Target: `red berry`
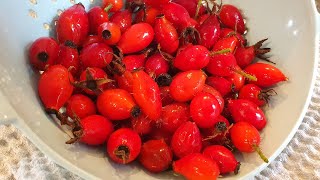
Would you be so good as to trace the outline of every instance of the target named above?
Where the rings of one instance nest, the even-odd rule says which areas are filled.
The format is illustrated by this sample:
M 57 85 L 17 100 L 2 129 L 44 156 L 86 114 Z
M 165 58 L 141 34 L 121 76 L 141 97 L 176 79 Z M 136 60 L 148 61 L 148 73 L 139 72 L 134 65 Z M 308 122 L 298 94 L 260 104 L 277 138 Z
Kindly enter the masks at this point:
M 190 113 L 192 118 L 199 128 L 208 128 L 212 126 L 216 123 L 217 118 L 219 115 L 221 111 L 219 103 L 215 97 L 215 96 L 209 93 L 203 92 L 201 92 L 196 95 L 192 100 L 190 106 Z
M 248 66 L 244 69 L 244 71 L 256 77 L 257 79 L 257 81 L 251 81 L 249 82 L 257 85 L 261 87 L 269 87 L 275 85 L 280 82 L 282 81 L 286 81 L 288 80 L 286 76 L 277 68 L 276 67 L 269 64 L 260 63 L 256 63 Z
M 180 174 L 189 180 L 216 180 L 218 177 L 220 173 L 219 171 L 219 167 L 216 162 L 209 158 L 199 153 L 195 153 L 182 157 L 184 158 L 178 160 L 173 163 L 173 171 L 176 173 Z
M 60 65 L 53 65 L 48 68 L 40 77 L 39 81 L 38 82 L 38 92 L 41 100 L 47 110 L 51 110 L 58 111 L 67 101 L 71 96 L 74 88 L 71 84 L 72 81 L 73 83 L 73 77 L 71 74 L 64 66 Z
M 143 54 L 140 54 L 136 55 L 128 55 L 123 58 L 122 62 L 125 66 L 127 71 L 128 71 L 132 72 L 131 71 L 139 69 L 145 66 L 146 56 Z
M 120 28 L 119 26 L 113 23 L 109 22 L 106 22 L 102 24 L 98 27 L 98 33 L 99 37 L 102 41 L 103 42 L 108 45 L 113 45 L 117 44 L 121 37 L 121 33 Z
M 172 161 L 173 156 L 170 147 L 166 144 L 164 140 L 163 139 L 161 140 L 150 140 L 146 142 L 142 145 L 141 151 L 139 159 L 140 162 L 143 166 L 145 168 L 149 171 L 154 173 L 158 173 L 164 171 L 168 169 Z
M 152 41 L 154 37 L 154 32 L 153 27 L 146 23 L 139 23 L 134 25 L 133 25 L 125 31 L 121 37 L 120 41 L 118 43 L 118 47 L 124 55 L 125 54 L 134 53 L 142 50 L 149 46 Z
M 131 117 L 138 117 L 140 113 L 140 109 L 137 106 L 129 92 L 126 91 L 121 89 L 111 89 L 105 91 L 101 94 L 98 96 L 97 103 L 97 107 L 100 113 L 104 116 L 111 120 L 125 120 Z
M 121 33 L 124 33 L 130 26 L 131 28 L 132 22 L 132 13 L 128 10 L 121 10 L 123 11 L 118 11 L 113 14 L 110 19 L 110 22 L 114 23 L 120 27 Z
M 169 70 L 169 64 L 160 53 L 157 53 L 148 58 L 145 63 L 145 71 L 150 75 L 157 77 L 161 74 L 164 74 L 168 72 Z
M 199 70 L 207 66 L 209 62 L 210 58 L 208 49 L 203 46 L 199 45 L 195 45 L 193 46 L 189 46 L 179 52 L 174 60 L 173 65 L 180 70 L 184 71 L 195 70 Z
M 198 153 L 201 151 L 202 145 L 202 140 L 200 132 L 196 124 L 192 122 L 188 121 L 190 122 L 186 122 L 179 127 L 174 133 L 172 137 L 171 143 L 171 147 L 174 153 L 174 155 L 178 157 L 178 158 L 182 158 L 187 155 L 194 153 Z
M 212 94 L 217 100 L 220 106 L 220 111 L 221 113 L 224 108 L 224 100 L 221 94 L 221 93 L 211 86 L 205 84 L 203 91 L 204 92 Z
M 154 27 L 155 35 L 155 39 L 159 44 L 162 50 L 170 54 L 176 52 L 179 46 L 179 36 L 176 30 L 172 24 L 166 19 L 164 15 L 161 15 L 156 18 Z
M 132 73 L 133 79 L 132 84 L 133 90 L 133 94 L 134 98 L 144 114 L 150 119 L 153 120 L 157 120 L 161 115 L 161 110 L 162 104 L 160 95 L 160 91 L 159 87 L 155 81 L 146 73 L 142 70 L 137 71 Z
M 163 107 L 162 109 L 162 113 L 161 117 L 157 123 L 159 123 L 160 129 L 169 133 L 172 134 L 178 129 L 181 125 L 190 120 L 190 112 L 189 105 L 185 103 L 174 103 Z
M 80 65 L 78 49 L 71 44 L 73 43 L 69 44 L 68 41 L 64 44 L 60 45 L 60 49 L 58 54 L 57 63 L 58 64 L 60 64 L 64 66 L 75 76 L 79 73 L 79 67 Z
M 33 42 L 29 50 L 29 56 L 30 64 L 38 70 L 44 70 L 50 66 L 55 64 L 59 50 L 59 47 L 57 43 L 54 39 L 46 37 L 42 37 L 37 39 L 37 40 Z
M 225 78 L 221 77 L 213 76 L 207 78 L 206 83 L 207 84 L 211 86 L 220 92 L 222 96 L 224 96 L 228 94 L 232 91 L 232 83 Z
M 198 29 L 200 34 L 200 44 L 204 46 L 209 49 L 211 49 L 216 42 L 218 41 L 220 34 L 220 24 L 216 15 L 214 14 L 215 15 L 210 15 L 200 26 Z
M 96 108 L 94 102 L 88 97 L 84 95 L 80 94 L 76 94 L 72 96 L 71 96 L 67 103 L 66 107 L 66 111 L 67 115 L 73 119 L 78 118 L 82 119 L 83 118 L 87 117 L 87 116 L 96 114 Z
M 57 31 L 57 38 L 60 44 L 64 43 L 68 40 L 73 42 L 77 46 L 81 45 L 87 36 L 89 31 L 89 22 L 87 14 L 84 7 L 81 3 L 74 5 L 62 12 L 58 19 L 57 24 L 56 33 Z
M 109 21 L 109 14 L 103 9 L 99 6 L 94 6 L 96 7 L 91 8 L 89 12 L 88 13 L 89 23 L 90 29 L 90 33 L 93 34 L 98 34 L 98 29 L 100 25 L 104 23 Z
M 225 78 L 230 81 L 232 83 L 233 87 L 233 91 L 239 91 L 245 84 L 246 79 L 245 78 L 244 76 L 238 73 L 235 72 L 239 72 L 242 71 L 241 68 L 237 67 L 234 69 L 236 69 L 234 73 L 228 77 Z
M 247 40 L 240 34 L 229 28 L 221 28 L 220 34 L 220 38 L 223 38 L 228 37 L 234 35 L 236 36 L 239 41 L 239 43 L 237 45 L 238 48 L 242 46 L 245 46 L 247 44 Z
M 267 158 L 264 155 L 259 147 L 261 138 L 259 132 L 255 127 L 250 124 L 246 122 L 236 122 L 230 130 L 231 138 L 232 142 L 237 149 L 242 152 L 246 152 L 248 153 L 256 151 L 259 155 L 262 160 L 267 163 L 269 162 Z
M 112 123 L 109 120 L 102 116 L 98 115 L 92 115 L 86 117 L 80 121 L 80 122 L 82 129 L 82 134 L 80 138 L 80 141 L 89 145 L 100 145 L 106 142 L 113 131 L 113 127 Z
M 214 45 L 212 49 L 212 51 L 216 52 L 219 51 L 225 50 L 229 50 L 230 53 L 234 53 L 234 52 L 236 49 L 239 43 L 239 39 L 235 36 L 227 36 L 229 37 L 220 38 Z
M 105 68 L 111 61 L 113 57 L 112 52 L 113 52 L 111 48 L 103 43 L 93 43 L 83 48 L 80 54 L 80 60 L 84 68 L 90 67 Z
M 171 84 L 170 85 L 170 93 L 173 99 L 179 102 L 186 102 L 192 100 L 192 99 L 197 93 L 202 91 L 204 87 L 206 76 L 203 71 L 199 70 L 192 70 L 190 71 L 182 72 L 176 75 L 173 79 Z
M 265 127 L 266 123 L 267 123 L 266 118 L 263 112 L 257 105 L 252 102 L 248 100 L 240 99 L 236 100 L 230 100 L 228 103 L 228 108 L 231 114 L 231 115 L 235 122 L 239 122 L 244 121 L 249 123 L 259 130 L 261 130 Z
M 189 18 L 190 20 L 191 18 L 187 10 L 182 6 L 176 3 L 170 2 L 163 6 L 162 11 L 162 12 L 169 21 L 173 24 L 176 29 L 183 29 L 183 28 L 188 26 L 189 22 Z
M 167 133 L 167 132 L 157 128 L 154 128 L 151 132 L 148 136 L 147 135 L 148 139 L 153 140 L 163 140 L 168 144 L 170 144 L 172 136 L 172 134 Z
M 213 160 L 218 163 L 219 169 L 221 174 L 225 174 L 230 172 L 234 172 L 236 175 L 238 172 L 240 167 L 240 163 L 238 162 L 233 154 L 230 150 L 223 146 L 219 145 L 213 145 L 204 149 L 203 154 L 205 156 Z
M 135 160 L 138 156 L 140 152 L 141 146 L 141 140 L 138 134 L 132 130 L 127 128 L 122 128 L 115 131 L 111 134 L 107 143 L 107 152 L 109 156 L 113 161 L 118 163 L 121 164 L 127 164 Z
M 226 77 L 227 76 L 231 76 L 234 72 L 234 71 L 237 66 L 236 60 L 233 54 L 219 54 L 211 57 L 210 61 L 206 68 L 206 69 L 209 73 L 213 75 Z
M 252 84 L 248 84 L 244 86 L 240 89 L 239 95 L 239 99 L 245 99 L 250 101 L 254 103 L 259 106 L 261 106 L 265 105 L 268 101 L 269 100 L 269 96 L 275 95 L 276 93 L 275 91 L 271 89 L 272 90 L 267 90 L 265 91 L 261 89 L 261 88 L 256 85 Z
M 235 30 L 241 34 L 244 34 L 245 30 L 246 30 L 243 18 L 240 11 L 237 7 L 234 6 L 229 4 L 226 4 L 222 6 L 219 14 L 220 19 L 222 23 L 223 24 L 228 27 L 234 30 Z
M 134 131 L 141 135 L 145 135 L 150 133 L 152 130 L 152 121 L 144 115 L 140 115 L 139 117 L 135 118 L 131 118 L 131 126 Z
M 160 0 L 156 1 L 152 0 L 144 0 L 144 2 L 145 2 L 147 6 L 157 7 L 158 8 L 163 6 L 164 5 L 165 5 L 171 1 L 169 0 Z
M 214 144 L 224 144 L 226 137 L 230 137 L 229 136 L 228 128 L 230 127 L 230 123 L 229 122 L 224 116 L 221 115 L 220 114 L 216 120 L 216 123 L 211 127 L 203 129 L 201 129 L 201 132 L 205 140 Z
M 102 69 L 93 67 L 94 68 L 85 68 L 87 69 L 83 71 L 80 76 L 80 81 L 76 83 L 76 87 L 78 83 L 78 86 L 81 88 L 88 94 L 90 95 L 94 95 L 104 91 L 106 88 L 107 90 L 107 82 L 109 82 L 107 74 Z

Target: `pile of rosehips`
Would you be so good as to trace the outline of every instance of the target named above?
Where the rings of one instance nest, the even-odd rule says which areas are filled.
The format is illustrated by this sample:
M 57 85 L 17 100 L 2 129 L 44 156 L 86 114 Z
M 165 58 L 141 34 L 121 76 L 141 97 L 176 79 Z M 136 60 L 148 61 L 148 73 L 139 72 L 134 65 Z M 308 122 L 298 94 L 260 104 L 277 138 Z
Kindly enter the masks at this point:
M 260 132 L 266 125 L 267 121 L 261 107 L 268 103 L 269 96 L 277 94 L 270 87 L 288 78 L 263 55 L 269 52 L 270 48 L 262 48 L 265 39 L 249 47 L 244 36 L 246 29 L 243 17 L 238 8 L 232 5 L 214 3 L 211 9 L 203 0 L 129 0 L 124 3 L 122 0 L 103 0 L 102 5 L 94 7 L 87 12 L 82 4 L 76 4 L 65 10 L 57 19 L 56 38 L 42 37 L 36 40 L 30 48 L 30 64 L 41 74 L 38 85 L 38 93 L 47 112 L 56 115 L 62 124 L 71 128 L 74 136 L 67 143 L 80 142 L 95 146 L 106 143 L 108 156 L 117 163 L 124 164 L 137 160 L 150 172 L 158 173 L 172 168 L 174 172 L 182 175 L 188 179 L 215 179 L 220 175 L 238 171 L 240 164 L 231 152 L 235 150 L 247 153 L 257 151 L 264 161 L 269 162 L 259 149 L 260 139 Z M 254 62 L 255 56 L 270 62 L 260 63 Z

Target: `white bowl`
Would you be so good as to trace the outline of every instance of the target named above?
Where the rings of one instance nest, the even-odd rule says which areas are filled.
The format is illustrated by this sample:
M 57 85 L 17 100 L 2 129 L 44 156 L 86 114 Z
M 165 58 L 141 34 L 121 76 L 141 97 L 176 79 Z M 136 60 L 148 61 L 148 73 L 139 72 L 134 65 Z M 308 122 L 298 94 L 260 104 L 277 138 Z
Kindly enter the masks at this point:
M 43 152 L 57 163 L 82 177 L 89 179 L 140 179 L 177 179 L 169 173 L 153 176 L 135 165 L 125 166 L 115 165 L 106 158 L 104 152 L 97 149 L 79 145 L 67 145 L 63 143 L 69 138 L 43 110 L 37 94 L 37 78 L 29 67 L 27 60 L 27 50 L 31 42 L 39 37 L 49 35 L 48 25 L 53 26 L 52 20 L 60 10 L 69 7 L 71 2 L 63 0 L 40 1 L 33 5 L 34 0 L 25 0 L 20 2 L 12 1 L 2 1 L 0 9 L 0 96 L 0 123 L 5 124 L 11 123 L 17 127 Z M 250 43 L 255 42 L 264 38 L 269 38 L 268 46 L 272 48 L 272 59 L 276 62 L 278 67 L 291 79 L 275 88 L 278 94 L 273 100 L 271 105 L 267 110 L 268 124 L 262 135 L 263 139 L 261 146 L 266 156 L 272 161 L 283 149 L 293 136 L 304 116 L 311 97 L 316 71 L 319 43 L 317 23 L 318 19 L 314 0 L 303 1 L 299 0 L 265 0 L 235 0 L 229 2 L 240 7 L 247 18 L 247 25 L 250 29 L 248 36 Z M 238 157 L 242 164 L 240 172 L 237 176 L 230 176 L 225 179 L 246 178 L 255 174 L 267 166 L 256 154 L 246 154 Z M 92 5 L 89 0 L 80 1 L 88 8 Z

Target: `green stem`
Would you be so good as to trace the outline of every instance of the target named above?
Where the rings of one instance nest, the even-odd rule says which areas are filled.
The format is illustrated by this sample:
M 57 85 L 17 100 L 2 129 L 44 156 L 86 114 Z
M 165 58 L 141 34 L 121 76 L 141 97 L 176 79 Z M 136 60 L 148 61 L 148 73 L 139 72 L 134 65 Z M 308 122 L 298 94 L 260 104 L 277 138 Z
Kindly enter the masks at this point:
M 255 145 L 253 145 L 254 150 L 258 153 L 260 157 L 265 163 L 269 163 L 269 162 L 268 158 L 264 155 L 259 146 Z
M 108 13 L 109 11 L 113 6 L 114 5 L 110 4 L 106 6 L 104 10 L 104 11 Z
M 210 55 L 211 56 L 223 54 L 230 53 L 231 51 L 231 49 L 229 48 L 225 48 L 227 49 L 218 50 L 220 51 L 211 52 Z
M 202 4 L 202 0 L 198 0 L 197 9 L 196 8 L 195 19 L 197 19 L 198 18 L 200 10 Z
M 247 73 L 242 70 L 240 70 L 234 69 L 235 72 L 243 76 L 247 79 L 251 81 L 257 81 L 257 77 L 256 77 L 253 75 L 251 75 Z

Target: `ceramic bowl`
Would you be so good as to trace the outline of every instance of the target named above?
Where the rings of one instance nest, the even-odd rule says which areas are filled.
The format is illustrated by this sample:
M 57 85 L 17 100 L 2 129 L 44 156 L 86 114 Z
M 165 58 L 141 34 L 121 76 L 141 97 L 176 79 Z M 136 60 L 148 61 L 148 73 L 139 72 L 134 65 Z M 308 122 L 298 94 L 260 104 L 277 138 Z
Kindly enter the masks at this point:
M 98 149 L 80 145 L 66 145 L 65 141 L 69 138 L 63 130 L 48 116 L 44 112 L 37 94 L 37 77 L 33 72 L 28 63 L 27 54 L 28 47 L 36 38 L 49 35 L 54 27 L 53 19 L 64 9 L 70 6 L 75 1 L 57 0 L 38 1 L 34 0 L 23 0 L 19 1 L 2 1 L 0 8 L 0 109 L 0 124 L 12 124 L 18 128 L 44 153 L 58 164 L 86 179 L 107 179 L 111 180 L 128 179 L 134 180 L 151 179 L 178 179 L 170 173 L 158 175 L 151 175 L 134 164 L 127 166 L 117 165 L 109 161 L 104 152 Z M 247 20 L 247 25 L 250 29 L 248 36 L 249 42 L 253 43 L 264 38 L 269 38 L 267 46 L 272 47 L 272 60 L 276 62 L 278 67 L 288 76 L 290 80 L 274 88 L 278 93 L 267 110 L 268 126 L 263 130 L 261 147 L 270 161 L 274 160 L 292 138 L 304 116 L 308 106 L 312 92 L 317 64 L 319 44 L 318 31 L 318 14 L 317 14 L 314 0 L 279 0 L 232 0 L 224 2 L 236 5 L 242 9 Z M 240 154 L 237 158 L 242 164 L 240 172 L 237 176 L 229 176 L 224 179 L 235 179 L 251 177 L 267 166 L 254 152 L 253 154 Z M 93 0 L 81 0 L 87 9 L 93 6 Z

